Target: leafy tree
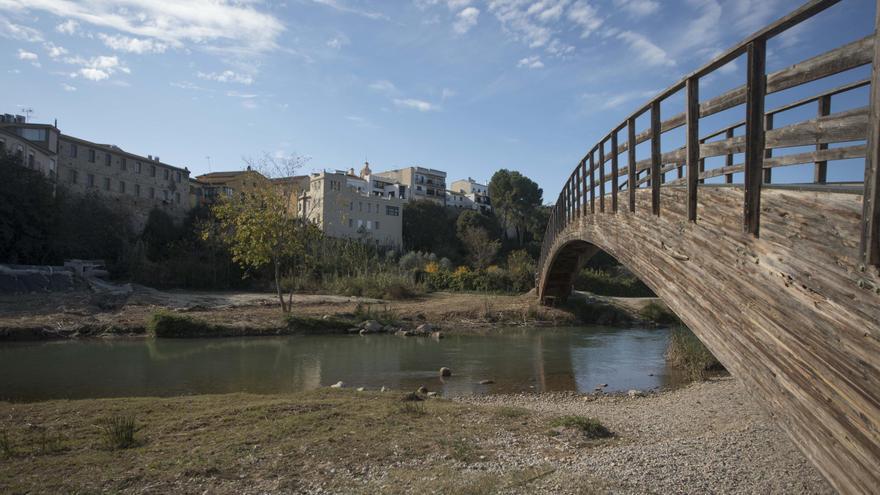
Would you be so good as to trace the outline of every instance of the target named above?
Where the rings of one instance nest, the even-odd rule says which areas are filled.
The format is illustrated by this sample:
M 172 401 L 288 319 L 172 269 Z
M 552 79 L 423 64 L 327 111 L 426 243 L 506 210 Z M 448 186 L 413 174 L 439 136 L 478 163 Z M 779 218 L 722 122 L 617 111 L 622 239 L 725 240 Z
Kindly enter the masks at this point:
M 527 234 L 536 227 L 536 216 L 542 202 L 542 189 L 533 181 L 519 172 L 502 169 L 494 173 L 489 184 L 489 191 L 493 206 L 499 217 L 502 227 L 507 231 L 514 231 L 518 245 L 523 246 L 526 241 Z
M 213 211 L 219 222 L 224 240 L 228 245 L 234 260 L 244 268 L 257 269 L 268 265 L 272 267 L 276 291 L 283 312 L 288 313 L 292 308 L 293 287 L 289 288 L 286 301 L 282 285 L 282 278 L 295 278 L 304 266 L 304 259 L 310 245 L 322 236 L 316 226 L 297 214 L 294 198 L 297 192 L 294 188 L 264 187 L 229 201 L 223 201 L 213 207 Z M 299 168 L 302 162 L 297 156 L 277 161 L 267 156 L 268 165 L 276 169 L 284 167 L 286 176 L 292 176 L 294 169 Z
M 51 229 L 55 218 L 55 202 L 51 183 L 38 172 L 23 167 L 20 158 L 10 154 L 0 153 L 0 260 L 16 263 L 46 263 L 52 255 Z
M 466 231 L 473 228 L 479 228 L 484 229 L 491 238 L 495 239 L 499 239 L 500 227 L 497 217 L 474 210 L 464 210 L 459 215 L 456 221 L 456 234 L 460 240 Z
M 175 243 L 181 240 L 183 236 L 184 230 L 175 226 L 174 221 L 168 213 L 157 208 L 153 208 L 149 213 L 148 218 L 141 236 L 141 240 L 145 243 L 147 252 L 147 257 L 154 261 L 165 259 L 173 253 Z
M 457 212 L 428 200 L 421 200 L 408 203 L 403 210 L 403 242 L 406 251 L 412 250 L 427 252 L 433 252 L 442 257 L 458 258 L 459 246 L 457 242 L 455 220 Z
M 468 253 L 468 258 L 474 268 L 478 270 L 482 270 L 489 266 L 497 254 L 501 246 L 500 241 L 491 239 L 485 229 L 475 227 L 466 229 L 461 239 Z

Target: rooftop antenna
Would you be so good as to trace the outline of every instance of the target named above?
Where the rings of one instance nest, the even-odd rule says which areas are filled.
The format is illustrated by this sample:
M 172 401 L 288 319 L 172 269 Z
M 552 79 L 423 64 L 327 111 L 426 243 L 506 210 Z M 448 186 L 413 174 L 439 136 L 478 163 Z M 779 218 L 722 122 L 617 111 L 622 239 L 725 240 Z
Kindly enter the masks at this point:
M 33 108 L 27 107 L 21 107 L 21 112 L 25 114 L 26 118 L 26 123 L 30 122 L 30 120 L 31 116 L 34 112 Z
M 210 174 L 212 171 L 212 163 L 211 158 L 210 156 L 206 156 L 205 158 L 208 162 L 209 172 Z

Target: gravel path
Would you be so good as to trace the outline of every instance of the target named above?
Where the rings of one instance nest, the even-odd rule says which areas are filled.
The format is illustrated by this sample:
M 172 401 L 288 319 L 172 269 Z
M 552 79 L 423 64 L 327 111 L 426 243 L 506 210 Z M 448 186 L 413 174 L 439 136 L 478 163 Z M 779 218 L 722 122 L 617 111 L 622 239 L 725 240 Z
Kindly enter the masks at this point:
M 731 377 L 692 385 L 681 390 L 642 397 L 587 397 L 573 394 L 507 395 L 472 397 L 459 400 L 471 403 L 522 407 L 542 414 L 555 415 L 579 415 L 596 417 L 619 436 L 619 440 L 589 449 L 573 449 L 561 444 L 558 457 L 546 455 L 546 449 L 533 452 L 545 458 L 529 458 L 521 445 L 511 445 L 507 459 L 499 459 L 499 469 L 509 469 L 512 465 L 544 465 L 556 469 L 551 474 L 529 484 L 528 493 L 585 493 L 598 492 L 625 493 L 770 493 L 815 494 L 835 493 L 831 487 L 784 433 L 748 394 L 741 383 Z M 503 433 L 497 441 L 506 442 Z

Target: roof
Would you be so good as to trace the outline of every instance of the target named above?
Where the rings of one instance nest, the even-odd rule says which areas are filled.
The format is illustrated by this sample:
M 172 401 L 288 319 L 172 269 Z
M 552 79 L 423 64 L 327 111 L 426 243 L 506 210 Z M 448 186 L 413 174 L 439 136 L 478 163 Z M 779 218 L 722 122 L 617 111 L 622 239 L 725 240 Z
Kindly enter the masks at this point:
M 17 134 L 8 131 L 0 126 L 0 133 L 8 135 L 18 140 L 25 141 L 31 146 L 39 150 L 48 155 L 56 155 L 57 153 L 50 150 L 46 148 L 39 144 L 29 140 Z
M 189 173 L 188 169 L 184 167 L 182 168 L 163 162 L 126 151 L 115 145 L 97 143 L 65 134 L 61 133 L 59 139 L 68 141 L 72 141 L 92 147 L 99 148 L 116 153 L 121 154 L 133 159 L 153 164 L 159 164 L 166 167 L 184 172 Z

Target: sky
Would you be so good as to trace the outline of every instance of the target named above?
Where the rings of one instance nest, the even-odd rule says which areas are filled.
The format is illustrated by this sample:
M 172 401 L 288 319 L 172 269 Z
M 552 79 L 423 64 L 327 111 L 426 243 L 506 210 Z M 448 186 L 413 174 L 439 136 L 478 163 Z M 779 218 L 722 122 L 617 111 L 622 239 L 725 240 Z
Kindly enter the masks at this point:
M 63 133 L 102 143 L 112 143 L 132 153 L 158 155 L 165 163 L 188 168 L 195 174 L 244 168 L 244 159 L 295 154 L 308 159 L 303 171 L 358 168 L 368 159 L 374 172 L 415 165 L 445 170 L 449 181 L 469 177 L 486 182 L 497 168 L 516 169 L 539 183 L 551 203 L 569 172 L 597 140 L 660 91 L 748 35 L 801 5 L 797 0 L 293 0 L 278 2 L 253 0 L 0 0 L 1 113 L 20 113 L 29 108 L 31 122 L 57 123 Z M 768 43 L 768 71 L 776 70 L 873 32 L 875 0 L 847 0 Z M 703 98 L 744 83 L 745 61 L 739 59 L 700 82 Z M 767 99 L 768 109 L 814 91 L 867 77 L 867 67 Z M 866 88 L 834 99 L 833 111 L 867 104 Z M 852 179 L 864 165 L 849 163 L 829 170 L 829 179 Z M 665 117 L 684 110 L 680 93 L 662 104 Z M 682 136 L 664 134 L 663 151 L 681 145 Z M 784 180 L 797 181 L 809 171 L 783 171 Z M 742 120 L 742 108 L 721 118 Z

